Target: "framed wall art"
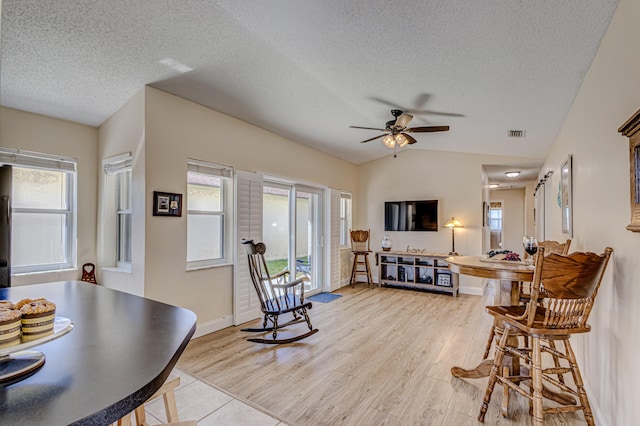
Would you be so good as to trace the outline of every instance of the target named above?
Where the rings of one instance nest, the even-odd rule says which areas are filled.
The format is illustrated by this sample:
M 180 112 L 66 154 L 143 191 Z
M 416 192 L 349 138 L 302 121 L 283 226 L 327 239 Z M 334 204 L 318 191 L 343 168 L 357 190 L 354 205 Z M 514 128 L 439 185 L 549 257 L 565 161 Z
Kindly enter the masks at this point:
M 153 191 L 153 216 L 171 216 L 182 217 L 182 194 Z
M 626 227 L 627 230 L 634 232 L 640 232 L 640 131 L 640 110 L 639 110 L 629 118 L 618 130 L 623 135 L 629 138 L 629 157 L 630 209 L 631 217 L 630 222 Z
M 566 161 L 561 165 L 560 188 L 560 195 L 562 218 L 562 232 L 572 238 L 572 220 L 573 216 L 572 205 L 572 155 L 569 155 Z

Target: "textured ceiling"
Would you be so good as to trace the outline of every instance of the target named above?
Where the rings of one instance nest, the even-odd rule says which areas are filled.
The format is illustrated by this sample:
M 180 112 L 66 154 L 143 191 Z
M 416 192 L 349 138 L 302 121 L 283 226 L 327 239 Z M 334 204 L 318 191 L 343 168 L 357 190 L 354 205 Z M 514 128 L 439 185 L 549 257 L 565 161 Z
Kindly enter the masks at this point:
M 391 153 L 378 140 L 363 145 L 358 142 L 376 135 L 373 131 L 350 129 L 349 125 L 381 127 L 391 118 L 390 107 L 416 111 L 412 125 L 450 125 L 450 132 L 418 134 L 410 149 L 428 149 L 544 158 L 563 122 L 615 10 L 618 0 L 547 0 L 525 1 L 501 0 L 409 0 L 395 3 L 383 0 L 180 0 L 39 1 L 33 0 L 3 0 L 2 5 L 2 49 L 0 53 L 0 102 L 6 106 L 96 126 L 103 122 L 146 84 L 194 101 L 358 165 Z M 159 62 L 170 58 L 192 70 L 183 73 Z M 507 138 L 508 129 L 526 129 L 525 139 Z

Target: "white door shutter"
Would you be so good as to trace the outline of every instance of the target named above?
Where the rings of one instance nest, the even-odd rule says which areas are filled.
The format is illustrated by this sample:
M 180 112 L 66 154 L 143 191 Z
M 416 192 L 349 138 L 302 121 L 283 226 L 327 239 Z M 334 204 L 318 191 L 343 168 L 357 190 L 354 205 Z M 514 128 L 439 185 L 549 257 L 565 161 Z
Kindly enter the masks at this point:
M 262 241 L 262 180 L 260 175 L 242 171 L 236 171 L 235 178 L 236 195 L 235 200 L 235 233 L 236 243 L 234 263 L 234 289 L 233 293 L 234 307 L 234 325 L 236 325 L 262 317 L 258 298 L 250 277 L 245 246 L 241 243 L 242 239 L 252 239 L 257 242 Z
M 341 282 L 340 273 L 341 269 L 340 262 L 340 191 L 334 189 L 330 189 L 330 199 L 329 216 L 330 226 L 328 227 L 330 236 L 329 241 L 329 257 L 328 274 L 330 286 L 330 291 L 335 291 L 341 287 Z

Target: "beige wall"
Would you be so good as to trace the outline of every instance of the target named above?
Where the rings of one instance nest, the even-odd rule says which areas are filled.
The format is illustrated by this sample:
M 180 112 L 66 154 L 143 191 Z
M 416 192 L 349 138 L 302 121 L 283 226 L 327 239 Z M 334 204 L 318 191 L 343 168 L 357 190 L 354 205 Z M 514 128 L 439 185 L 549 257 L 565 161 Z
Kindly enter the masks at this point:
M 408 247 L 424 249 L 438 253 L 449 253 L 451 249 L 451 231 L 442 227 L 447 220 L 454 216 L 463 223 L 464 228 L 456 229 L 456 251 L 464 255 L 479 255 L 483 252 L 482 237 L 482 203 L 485 190 L 483 183 L 483 164 L 512 164 L 523 160 L 523 158 L 446 152 L 413 149 L 399 152 L 396 159 L 393 155 L 359 166 L 359 185 L 355 204 L 359 205 L 354 217 L 354 228 L 371 228 L 371 250 L 379 250 L 384 233 L 384 201 L 391 201 L 439 199 L 439 224 L 440 228 L 438 232 L 387 232 L 393 243 L 392 250 L 404 250 Z M 482 279 L 466 276 L 460 276 L 461 292 L 482 294 Z
M 513 251 L 519 253 L 522 258 L 524 251 L 522 241 L 525 231 L 525 190 L 521 188 L 515 189 L 491 190 L 491 201 L 502 201 L 503 211 L 503 249 Z
M 96 213 L 97 197 L 96 193 L 97 167 L 97 130 L 92 127 L 7 108 L 0 106 L 0 146 L 77 158 L 77 220 L 77 256 L 78 268 L 73 270 L 12 276 L 12 286 L 54 281 L 80 279 L 82 265 L 88 262 L 96 264 Z
M 105 235 L 104 201 L 101 195 L 98 201 L 98 223 L 102 224 L 98 231 L 99 282 L 107 287 L 141 296 L 144 296 L 145 256 L 145 246 L 144 242 L 145 230 L 145 165 L 144 90 L 141 90 L 105 122 L 99 128 L 99 146 L 98 161 L 101 168 L 103 159 L 131 152 L 133 164 L 132 175 L 132 271 L 125 271 L 114 268 L 112 252 L 114 248 L 112 235 Z M 99 169 L 98 176 L 98 194 L 104 194 L 104 173 Z
M 191 158 L 231 166 L 239 170 L 258 171 L 340 189 L 353 191 L 356 183 L 356 166 L 347 163 L 233 118 L 185 100 L 151 88 L 145 88 L 146 170 L 146 211 L 145 296 L 191 309 L 198 315 L 198 324 L 210 324 L 232 316 L 232 266 L 226 266 L 186 272 L 186 215 L 180 218 L 151 216 L 152 191 L 156 190 L 186 194 L 186 163 Z
M 590 333 L 572 338 L 596 416 L 596 423 L 604 425 L 626 425 L 637 424 L 638 381 L 640 377 L 638 326 L 640 322 L 640 234 L 624 230 L 630 219 L 628 140 L 617 133 L 618 127 L 637 111 L 640 105 L 640 49 L 637 26 L 640 21 L 640 3 L 636 0 L 621 0 L 613 20 L 554 145 L 543 170 L 554 170 L 551 188 L 557 188 L 560 174 L 559 169 L 568 154 L 573 154 L 573 182 L 574 230 L 572 250 L 584 250 L 600 252 L 607 246 L 614 248 L 613 257 L 590 318 L 592 329 Z M 546 227 L 552 238 L 559 240 L 566 238 L 561 232 L 560 211 L 556 204 L 552 204 L 552 211 Z

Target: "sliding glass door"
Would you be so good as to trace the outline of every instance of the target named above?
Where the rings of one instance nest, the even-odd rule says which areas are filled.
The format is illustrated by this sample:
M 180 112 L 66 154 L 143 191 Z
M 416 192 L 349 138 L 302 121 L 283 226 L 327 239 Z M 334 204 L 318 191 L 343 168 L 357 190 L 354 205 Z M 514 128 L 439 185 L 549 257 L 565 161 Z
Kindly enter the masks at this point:
M 304 187 L 276 182 L 265 181 L 263 185 L 263 237 L 267 247 L 266 258 L 270 273 L 275 273 L 287 268 L 291 271 L 296 271 L 296 277 L 307 276 L 311 280 L 307 284 L 305 290 L 311 293 L 321 290 L 322 253 L 321 246 L 321 237 L 322 190 L 316 188 Z

